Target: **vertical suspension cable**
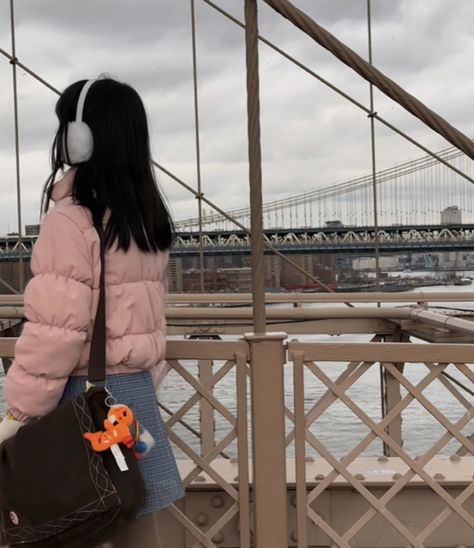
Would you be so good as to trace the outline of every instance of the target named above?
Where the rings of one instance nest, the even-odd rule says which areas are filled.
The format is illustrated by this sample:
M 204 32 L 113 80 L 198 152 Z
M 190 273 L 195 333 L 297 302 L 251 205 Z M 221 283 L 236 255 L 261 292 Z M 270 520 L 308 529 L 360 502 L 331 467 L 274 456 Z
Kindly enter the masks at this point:
M 395 203 L 394 194 L 394 186 L 393 181 L 390 181 L 390 209 L 389 222 L 390 224 L 394 224 L 394 208 L 396 207 Z
M 469 215 L 469 222 L 472 223 L 473 219 L 472 215 L 473 209 L 472 204 L 473 190 L 471 186 L 467 189 L 467 204 Z M 469 175 L 471 174 L 471 162 L 468 162 L 467 158 L 465 156 L 464 158 L 464 168 Z
M 194 98 L 195 130 L 196 159 L 197 177 L 197 190 L 198 210 L 199 232 L 199 259 L 200 281 L 200 292 L 204 293 L 204 266 L 203 231 L 203 206 L 202 199 L 203 195 L 202 191 L 201 172 L 200 147 L 199 111 L 197 76 L 197 62 L 196 39 L 195 1 L 191 0 L 191 15 L 192 37 L 193 78 Z
M 374 233 L 375 264 L 376 288 L 379 289 L 380 285 L 380 266 L 379 247 L 378 224 L 377 184 L 376 169 L 375 135 L 374 102 L 373 85 L 369 84 L 370 104 L 370 116 L 371 149 L 372 169 L 373 197 L 373 211 Z M 371 16 L 371 0 L 367 0 L 368 43 L 369 64 L 372 65 L 372 39 Z
M 473 203 L 472 205 L 473 191 L 474 190 L 470 185 L 469 187 L 468 194 L 469 206 L 468 204 L 471 221 L 471 223 L 474 222 L 472 217 L 473 211 Z M 467 168 L 466 172 L 468 172 L 470 177 L 472 173 L 472 162 L 469 162 L 467 158 L 465 158 L 464 170 L 467 166 Z
M 11 39 L 12 58 L 10 62 L 12 66 L 13 99 L 14 105 L 14 121 L 15 143 L 16 177 L 17 205 L 18 234 L 19 252 L 18 256 L 19 260 L 19 292 L 23 294 L 25 282 L 25 267 L 23 257 L 22 217 L 21 196 L 20 165 L 19 125 L 18 106 L 17 68 L 16 48 L 15 25 L 14 5 L 13 0 L 10 0 L 10 17 Z
M 434 211 L 435 213 L 434 198 L 434 169 L 429 167 L 428 174 L 428 184 L 427 193 L 428 199 L 427 204 L 430 204 L 428 209 L 429 213 L 428 222 L 436 225 Z
M 424 197 L 428 196 L 427 191 L 427 170 L 423 168 L 422 175 L 422 181 L 421 196 L 423 196 L 423 224 L 426 225 L 427 223 L 426 214 L 427 216 L 427 207 L 428 205 L 424 198 Z
M 395 217 L 394 221 L 398 226 L 399 224 L 399 210 L 400 206 L 399 193 L 399 183 L 398 172 L 397 170 L 395 175 L 394 182 L 394 189 L 395 211 Z
M 436 207 L 436 211 L 438 222 L 439 222 L 441 214 L 442 209 L 440 195 L 440 181 L 439 170 L 439 166 L 436 166 L 435 171 L 435 185 Z
M 467 215 L 465 197 L 464 186 L 461 180 L 457 177 L 453 177 L 453 178 L 456 182 L 456 187 L 460 197 L 461 208 L 462 214 L 462 219 L 463 223 L 466 223 Z M 455 164 L 460 164 L 459 159 L 455 159 Z
M 418 187 L 420 171 L 414 167 L 410 169 L 410 170 L 406 177 L 408 188 L 408 192 L 410 197 L 409 204 L 410 202 L 409 218 L 409 222 L 411 225 L 416 224 L 416 195 Z
M 245 32 L 246 44 L 247 92 L 248 126 L 249 170 L 250 191 L 251 233 L 252 284 L 254 319 L 254 332 L 261 334 L 266 332 L 265 295 L 265 281 L 262 218 L 262 183 L 260 125 L 260 107 L 258 45 L 257 0 L 245 0 L 245 16 L 246 28 Z

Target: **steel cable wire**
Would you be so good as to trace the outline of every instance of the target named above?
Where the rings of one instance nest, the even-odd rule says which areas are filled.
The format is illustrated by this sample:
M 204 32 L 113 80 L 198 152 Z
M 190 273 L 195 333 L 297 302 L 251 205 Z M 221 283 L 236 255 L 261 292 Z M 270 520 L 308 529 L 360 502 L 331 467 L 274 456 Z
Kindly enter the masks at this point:
M 350 48 L 340 41 L 301 10 L 297 8 L 288 0 L 263 0 L 267 4 L 312 38 L 319 44 L 360 75 L 397 103 L 447 140 L 474 160 L 474 143 L 470 138 L 454 127 L 412 95 L 407 92 L 400 86 L 366 61 Z

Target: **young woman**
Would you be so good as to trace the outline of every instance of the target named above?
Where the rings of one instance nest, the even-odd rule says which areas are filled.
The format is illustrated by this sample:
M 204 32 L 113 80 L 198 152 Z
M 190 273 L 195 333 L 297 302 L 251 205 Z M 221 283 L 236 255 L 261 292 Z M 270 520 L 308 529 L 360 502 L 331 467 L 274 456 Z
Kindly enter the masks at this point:
M 68 87 L 60 97 L 56 106 L 59 127 L 53 143 L 52 158 L 53 171 L 45 188 L 42 207 L 45 213 L 40 234 L 34 249 L 31 265 L 34 276 L 25 290 L 25 314 L 27 319 L 15 350 L 15 359 L 4 381 L 4 398 L 10 408 L 0 426 L 0 443 L 12 435 L 31 418 L 45 415 L 63 401 L 70 399 L 85 389 L 91 335 L 98 299 L 100 268 L 100 244 L 93 220 L 103 220 L 106 245 L 105 271 L 107 342 L 107 386 L 117 401 L 131 406 L 140 422 L 153 436 L 155 444 L 140 464 L 147 489 L 147 504 L 132 530 L 113 546 L 159 547 L 154 530 L 154 517 L 157 512 L 184 495 L 176 465 L 159 411 L 156 396 L 156 383 L 163 373 L 165 352 L 165 319 L 164 314 L 168 253 L 173 237 L 172 221 L 157 187 L 152 169 L 146 113 L 139 95 L 129 86 L 109 78 L 101 78 L 91 81 L 79 81 Z M 65 164 L 73 166 L 56 182 L 58 171 L 64 171 Z M 56 205 L 49 209 L 51 199 Z M 77 124 L 73 132 L 71 122 Z

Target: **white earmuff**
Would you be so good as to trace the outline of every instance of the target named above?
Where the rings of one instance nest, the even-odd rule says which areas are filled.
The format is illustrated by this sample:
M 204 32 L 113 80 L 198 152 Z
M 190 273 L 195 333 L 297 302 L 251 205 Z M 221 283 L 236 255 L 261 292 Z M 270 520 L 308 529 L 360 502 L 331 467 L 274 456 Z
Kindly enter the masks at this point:
M 65 138 L 66 142 L 65 153 L 67 163 L 73 165 L 88 161 L 92 157 L 94 141 L 92 133 L 88 125 L 82 119 L 85 100 L 88 92 L 90 88 L 97 79 L 93 79 L 86 82 L 81 91 L 78 101 L 76 112 L 76 118 L 74 122 L 69 122 Z

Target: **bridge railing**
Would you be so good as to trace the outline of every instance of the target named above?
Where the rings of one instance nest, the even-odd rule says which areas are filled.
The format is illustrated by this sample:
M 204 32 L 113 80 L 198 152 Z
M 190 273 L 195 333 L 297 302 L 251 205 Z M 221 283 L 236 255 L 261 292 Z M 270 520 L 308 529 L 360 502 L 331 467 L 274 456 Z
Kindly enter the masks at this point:
M 346 548 L 353 546 L 424 546 L 463 545 L 474 531 L 474 485 L 472 473 L 474 469 L 474 437 L 472 433 L 474 410 L 474 373 L 472 345 L 434 345 L 374 342 L 367 344 L 317 344 L 294 341 L 289 343 L 289 355 L 293 366 L 294 389 L 293 407 L 286 410 L 294 425 L 286 440 L 295 444 L 295 483 L 296 487 L 294 540 L 298 539 L 298 547 L 333 545 Z M 379 368 L 397 387 L 383 410 L 370 407 L 370 399 L 375 396 L 370 374 Z M 441 374 L 449 370 L 472 389 L 467 393 L 461 391 Z M 332 436 L 324 428 L 324 420 L 333 420 Z M 389 456 L 382 454 L 382 444 L 389 448 Z M 378 458 L 363 458 L 367 451 Z M 337 485 L 344 486 L 349 490 L 336 490 Z M 405 430 L 412 430 L 410 439 Z
M 429 344 L 409 343 L 407 337 L 372 333 L 369 342 L 330 343 L 287 340 L 282 333 L 230 341 L 168 340 L 167 360 L 170 370 L 158 393 L 187 493 L 186 499 L 170 508 L 161 525 L 167 547 L 251 547 L 254 529 L 267 526 L 257 521 L 255 490 L 273 491 L 283 482 L 288 502 L 285 515 L 279 515 L 273 527 L 287 539 L 285 546 L 354 546 L 384 547 L 469 545 L 474 527 L 474 438 L 474 344 Z M 12 357 L 15 339 L 0 338 L 0 357 Z M 278 514 L 278 508 L 271 506 L 271 496 L 264 511 Z M 285 429 L 279 427 L 279 417 L 285 417 Z
M 266 309 L 266 325 L 269 330 L 277 328 L 285 332 L 298 335 L 307 334 L 315 336 L 371 334 L 376 333 L 387 336 L 400 332 L 430 342 L 472 342 L 474 335 L 474 324 L 469 321 L 474 315 L 474 292 L 434 292 L 414 291 L 391 293 L 374 292 L 364 293 L 269 293 L 265 295 Z M 243 293 L 230 294 L 210 293 L 206 294 L 169 294 L 166 312 L 168 331 L 169 335 L 182 335 L 193 338 L 219 338 L 223 336 L 240 335 L 252 329 L 253 320 L 252 295 Z M 6 330 L 24 319 L 23 295 L 0 295 L 0 321 Z M 462 303 L 461 309 L 457 309 L 458 303 Z

